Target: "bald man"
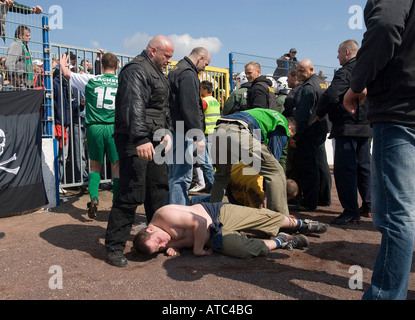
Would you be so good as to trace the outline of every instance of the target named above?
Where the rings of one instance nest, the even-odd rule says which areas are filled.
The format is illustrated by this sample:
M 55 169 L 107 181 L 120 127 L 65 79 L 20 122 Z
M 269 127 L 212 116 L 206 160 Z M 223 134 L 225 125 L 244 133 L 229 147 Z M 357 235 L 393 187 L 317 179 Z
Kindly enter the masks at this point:
M 308 59 L 304 59 L 299 64 L 297 68 L 298 74 L 298 80 L 303 82 L 303 86 L 299 90 L 296 97 L 296 106 L 295 119 L 297 123 L 297 132 L 294 137 L 290 140 L 290 145 L 294 152 L 294 160 L 293 179 L 298 183 L 300 190 L 299 206 L 295 209 L 299 211 L 314 211 L 318 205 L 331 205 L 331 183 L 330 170 L 327 161 L 325 146 L 326 137 L 328 132 L 328 126 L 326 121 L 318 121 L 315 113 L 317 104 L 324 92 L 327 88 L 324 82 L 316 75 L 312 61 Z
M 359 48 L 358 43 L 354 40 L 347 40 L 340 44 L 338 51 L 338 58 L 342 68 L 337 71 L 329 88 L 323 95 L 320 101 L 316 111 L 317 116 L 322 119 L 328 114 L 329 118 L 332 123 L 330 138 L 335 140 L 334 176 L 340 202 L 344 210 L 340 216 L 333 220 L 333 224 L 343 225 L 360 221 L 361 215 L 368 217 L 371 211 L 371 181 L 370 177 L 371 173 L 370 168 L 371 164 L 370 147 L 371 128 L 366 116 L 368 107 L 366 104 L 362 105 L 358 114 L 352 116 L 346 110 L 343 104 L 344 97 L 350 86 L 352 73 L 356 64 L 356 58 Z M 362 200 L 362 205 L 359 209 L 358 196 L 359 192 Z
M 128 263 L 123 253 L 127 239 L 130 234 L 132 226 L 135 221 L 136 208 L 144 203 L 147 218 L 149 222 L 157 210 L 164 205 L 168 192 L 168 172 L 166 163 L 155 163 L 156 149 L 168 152 L 171 147 L 171 137 L 167 133 L 161 142 L 154 139 L 154 133 L 160 129 L 172 130 L 168 107 L 168 100 L 170 92 L 168 80 L 164 73 L 173 56 L 174 46 L 170 39 L 162 35 L 158 35 L 150 40 L 146 49 L 123 68 L 119 76 L 119 85 L 115 103 L 115 141 L 119 155 L 120 171 L 119 190 L 110 214 L 106 235 L 105 244 L 107 255 L 107 262 L 118 267 L 125 267 Z

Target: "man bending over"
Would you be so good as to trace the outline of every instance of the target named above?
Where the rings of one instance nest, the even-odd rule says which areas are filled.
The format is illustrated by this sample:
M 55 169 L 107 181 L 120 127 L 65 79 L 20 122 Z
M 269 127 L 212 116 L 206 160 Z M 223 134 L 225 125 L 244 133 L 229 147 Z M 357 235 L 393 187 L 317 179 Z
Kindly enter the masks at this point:
M 169 205 L 163 207 L 157 211 L 148 226 L 140 231 L 134 239 L 133 246 L 137 253 L 148 255 L 164 251 L 170 256 L 176 256 L 181 248 L 193 248 L 193 254 L 197 256 L 211 255 L 215 251 L 237 258 L 247 259 L 252 257 L 265 256 L 272 250 L 280 248 L 288 249 L 308 247 L 308 241 L 304 234 L 315 233 L 325 233 L 330 225 L 310 220 L 300 220 L 266 209 L 257 209 L 233 205 L 226 203 L 203 203 L 192 206 Z M 244 232 L 252 234 L 260 233 L 268 235 L 268 239 L 252 238 L 247 236 Z M 280 229 L 288 230 L 291 234 L 280 232 Z

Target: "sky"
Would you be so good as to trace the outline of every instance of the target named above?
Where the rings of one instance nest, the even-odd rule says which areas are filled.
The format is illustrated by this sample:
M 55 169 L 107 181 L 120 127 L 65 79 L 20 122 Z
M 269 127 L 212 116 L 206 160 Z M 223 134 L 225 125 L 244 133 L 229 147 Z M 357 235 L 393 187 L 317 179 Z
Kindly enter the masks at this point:
M 175 55 L 173 59 L 177 61 L 188 55 L 193 48 L 199 46 L 207 47 L 211 53 L 211 66 L 221 68 L 229 68 L 229 53 L 235 52 L 264 57 L 277 58 L 286 53 L 293 47 L 298 50 L 298 59 L 310 58 L 315 65 L 338 67 L 337 52 L 339 44 L 345 40 L 354 39 L 360 44 L 365 30 L 364 24 L 359 27 L 362 17 L 361 12 L 350 10 L 352 6 L 363 9 L 367 1 L 359 0 L 222 0 L 201 1 L 189 0 L 172 1 L 158 0 L 120 0 L 116 1 L 78 0 L 64 1 L 21 0 L 17 2 L 29 5 L 40 5 L 46 13 L 55 5 L 62 7 L 62 29 L 51 30 L 51 42 L 92 49 L 102 48 L 108 51 L 131 55 L 136 55 L 144 49 L 151 37 L 160 34 L 170 37 L 175 45 Z M 349 25 L 352 19 L 354 29 Z

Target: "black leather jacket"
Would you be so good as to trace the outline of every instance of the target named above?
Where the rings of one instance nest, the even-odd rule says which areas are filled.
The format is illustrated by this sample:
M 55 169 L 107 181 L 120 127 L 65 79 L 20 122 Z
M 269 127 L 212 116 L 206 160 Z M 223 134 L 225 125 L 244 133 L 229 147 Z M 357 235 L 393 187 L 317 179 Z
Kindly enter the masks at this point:
M 357 60 L 353 58 L 345 64 L 342 68 L 337 71 L 329 88 L 324 93 L 319 101 L 316 112 L 317 116 L 323 118 L 327 113 L 332 124 L 332 126 L 330 138 L 335 138 L 343 136 L 358 137 L 363 137 L 368 138 L 372 134 L 369 122 L 366 117 L 367 111 L 367 104 L 359 107 L 357 114 L 353 115 L 346 111 L 343 105 L 344 96 L 350 87 L 351 76 Z
M 202 101 L 200 95 L 200 82 L 198 76 L 198 72 L 192 61 L 187 57 L 178 62 L 177 68 L 169 73 L 168 77 L 171 89 L 170 104 L 170 110 L 174 126 L 177 130 L 177 122 L 184 122 L 184 127 L 185 133 L 192 129 L 198 129 L 205 133 L 205 118 Z
M 170 92 L 169 85 L 167 78 L 162 72 L 158 70 L 148 56 L 144 50 L 142 53 L 124 67 L 119 76 L 119 85 L 116 98 L 115 123 L 115 141 L 126 140 L 126 135 L 128 138 L 128 142 L 135 147 L 149 142 L 153 142 L 153 133 L 159 129 L 165 129 L 172 130 L 168 107 L 169 96 Z

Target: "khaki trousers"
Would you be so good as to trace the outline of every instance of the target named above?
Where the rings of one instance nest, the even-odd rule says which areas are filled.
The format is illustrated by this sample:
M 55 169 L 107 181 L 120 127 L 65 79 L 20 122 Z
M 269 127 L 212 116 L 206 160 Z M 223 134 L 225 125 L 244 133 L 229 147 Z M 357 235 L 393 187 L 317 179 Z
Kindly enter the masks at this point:
M 244 232 L 255 233 L 260 233 L 264 235 L 262 238 L 268 239 L 275 238 L 284 222 L 286 216 L 276 212 L 266 209 L 257 209 L 227 204 L 221 208 L 218 220 L 222 225 L 222 236 L 223 236 L 221 253 L 237 258 L 247 259 L 260 256 L 266 256 L 269 251 L 268 247 L 264 244 L 264 241 L 258 238 L 249 238 Z
M 214 177 L 214 183 L 211 194 L 211 203 L 222 202 L 228 202 L 226 191 L 230 181 L 232 168 L 233 165 L 241 161 L 250 166 L 259 174 L 264 177 L 264 183 L 267 200 L 267 209 L 281 213 L 289 217 L 286 186 L 286 175 L 282 167 L 270 151 L 267 145 L 261 144 L 259 140 L 255 139 L 249 130 L 244 128 L 237 123 L 220 123 L 214 133 L 212 149 L 212 155 L 216 161 L 216 173 Z M 252 163 L 247 163 L 249 159 Z

